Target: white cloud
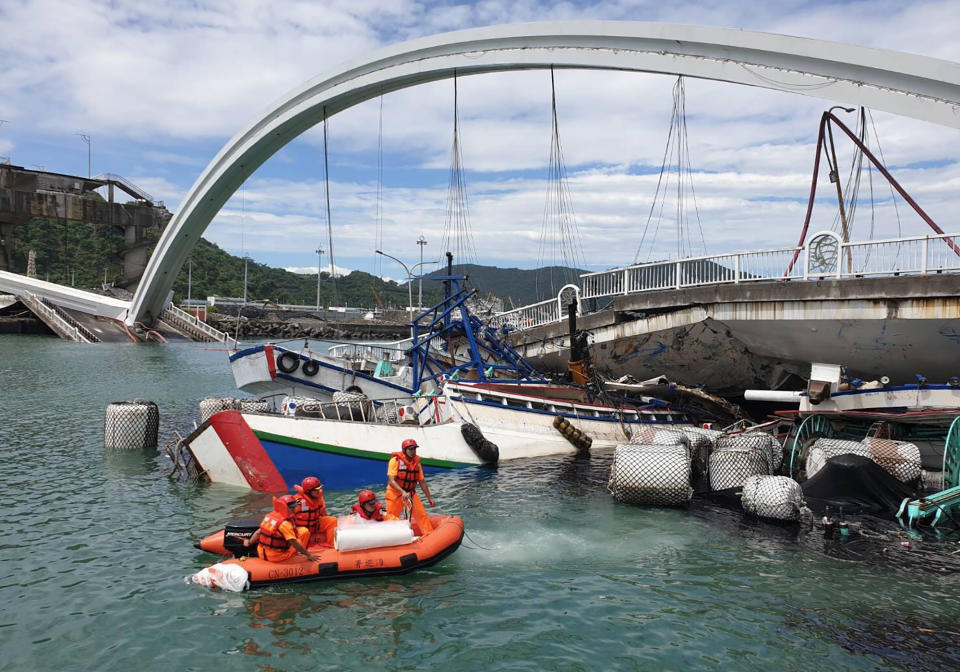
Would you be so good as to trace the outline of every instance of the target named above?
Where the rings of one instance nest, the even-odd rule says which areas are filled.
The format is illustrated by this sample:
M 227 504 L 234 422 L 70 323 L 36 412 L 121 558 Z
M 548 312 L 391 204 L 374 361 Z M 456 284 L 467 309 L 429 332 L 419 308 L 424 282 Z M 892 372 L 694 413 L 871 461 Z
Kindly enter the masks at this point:
M 174 209 L 217 149 L 284 92 L 347 60 L 388 44 L 442 31 L 508 22 L 581 19 L 639 20 L 726 26 L 836 40 L 960 61 L 960 14 L 952 1 L 896 3 L 891 0 L 815 4 L 793 0 L 781 3 L 615 0 L 583 3 L 528 0 L 427 3 L 404 0 L 338 0 L 325 3 L 207 0 L 145 4 L 131 0 L 34 0 L 0 5 L 0 61 L 8 65 L 0 82 L 0 118 L 11 121 L 0 129 L 0 156 L 16 150 L 18 162 L 66 172 L 63 149 L 79 128 L 94 135 L 94 164 L 123 175 Z M 700 245 L 700 228 L 710 252 L 793 245 L 802 224 L 820 114 L 830 103 L 820 99 L 690 78 L 686 81 L 689 146 L 700 218 L 692 213 L 679 247 Z M 380 100 L 369 101 L 330 119 L 331 204 L 336 265 L 399 274 L 399 266 L 372 253 L 379 246 L 410 264 L 419 259 L 416 236 L 427 236 L 426 255 L 440 258 L 452 134 L 453 84 L 449 79 L 383 96 L 384 182 L 380 233 L 377 224 L 377 155 Z M 675 209 L 668 201 L 653 244 L 656 217 L 646 228 L 672 108 L 673 77 L 635 73 L 558 70 L 555 74 L 558 118 L 572 201 L 589 267 L 631 263 L 642 237 L 650 255 L 676 253 Z M 545 70 L 461 77 L 458 81 L 462 144 L 473 233 L 482 263 L 527 266 L 558 261 L 556 244 L 541 243 L 550 139 L 550 78 Z M 269 259 L 274 266 L 310 269 L 317 245 L 328 248 L 320 129 L 315 127 L 267 162 L 227 204 L 204 235 L 229 251 Z M 873 116 L 885 158 L 899 180 L 947 230 L 957 228 L 960 135 L 957 131 L 877 112 Z M 871 222 L 875 237 L 926 230 L 901 203 L 899 216 L 882 203 Z M 834 218 L 829 183 L 823 181 L 811 228 L 829 228 Z M 869 205 L 861 204 L 853 230 L 867 235 L 871 227 Z M 849 144 L 838 139 L 841 166 L 850 164 Z M 875 201 L 890 192 L 874 177 Z

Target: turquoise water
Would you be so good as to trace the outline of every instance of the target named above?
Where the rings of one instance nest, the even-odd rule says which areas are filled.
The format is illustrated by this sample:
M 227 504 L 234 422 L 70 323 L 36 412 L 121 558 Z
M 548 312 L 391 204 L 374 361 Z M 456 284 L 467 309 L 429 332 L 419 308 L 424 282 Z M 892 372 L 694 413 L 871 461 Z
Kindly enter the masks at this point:
M 855 552 L 832 557 L 814 540 L 799 541 L 790 529 L 743 522 L 738 514 L 699 505 L 689 510 L 657 510 L 619 505 L 604 491 L 610 457 L 544 459 L 503 465 L 497 470 L 464 470 L 432 477 L 431 488 L 441 510 L 463 516 L 469 538 L 454 555 L 431 569 L 405 576 L 283 587 L 242 594 L 217 593 L 182 581 L 214 559 L 192 547 L 193 541 L 232 518 L 255 516 L 269 504 L 269 496 L 222 486 L 189 484 L 167 476 L 171 463 L 160 452 L 106 453 L 102 442 L 103 410 L 109 402 L 144 397 L 159 403 L 163 441 L 190 430 L 200 398 L 234 394 L 225 353 L 191 344 L 160 346 L 84 346 L 42 337 L 0 336 L 0 503 L 7 532 L 0 546 L 0 670 L 187 670 L 424 669 L 481 670 L 725 669 L 736 670 L 946 670 L 960 667 L 960 603 L 955 576 L 907 569 L 882 557 L 903 552 L 896 544 L 865 561 Z M 327 492 L 330 509 L 345 512 L 354 492 Z

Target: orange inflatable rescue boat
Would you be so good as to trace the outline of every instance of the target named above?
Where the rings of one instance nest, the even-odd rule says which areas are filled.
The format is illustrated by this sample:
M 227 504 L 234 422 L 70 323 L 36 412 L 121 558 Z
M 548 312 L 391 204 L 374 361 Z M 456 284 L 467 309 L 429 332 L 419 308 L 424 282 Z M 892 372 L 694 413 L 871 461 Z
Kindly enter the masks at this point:
M 450 555 L 460 546 L 464 533 L 463 521 L 457 516 L 430 515 L 435 530 L 406 544 L 351 550 L 341 550 L 325 545 L 310 544 L 309 550 L 318 558 L 319 562 L 312 562 L 299 553 L 283 562 L 268 562 L 257 557 L 255 547 L 244 547 L 242 542 L 259 528 L 259 521 L 239 521 L 227 524 L 224 529 L 207 536 L 194 545 L 199 549 L 222 555 L 234 555 L 224 565 L 237 564 L 248 573 L 250 588 L 272 585 L 355 577 L 400 574 L 431 566 Z M 370 529 L 385 523 L 371 523 L 361 526 Z M 414 524 L 412 531 L 415 536 L 419 531 Z

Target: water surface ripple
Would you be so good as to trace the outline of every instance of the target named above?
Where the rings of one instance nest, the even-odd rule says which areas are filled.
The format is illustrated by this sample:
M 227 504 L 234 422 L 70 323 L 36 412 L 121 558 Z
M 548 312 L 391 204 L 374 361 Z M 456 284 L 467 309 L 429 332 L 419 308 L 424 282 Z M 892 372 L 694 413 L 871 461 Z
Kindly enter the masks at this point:
M 256 516 L 269 505 L 269 497 L 225 486 L 188 484 L 166 477 L 171 465 L 160 452 L 106 453 L 102 441 L 104 409 L 109 402 L 144 397 L 160 404 L 162 440 L 190 430 L 201 397 L 235 394 L 224 352 L 191 344 L 160 346 L 82 346 L 42 337 L 0 336 L 0 505 L 7 528 L 0 550 L 0 670 L 216 670 L 392 669 L 521 670 L 671 669 L 792 670 L 946 670 L 960 667 L 960 608 L 954 575 L 906 570 L 890 563 L 831 556 L 779 527 L 743 523 L 738 514 L 699 505 L 687 510 L 635 508 L 615 503 L 605 491 L 610 455 L 534 460 L 435 476 L 430 484 L 440 509 L 463 516 L 469 536 L 459 551 L 434 568 L 407 576 L 275 588 L 243 594 L 213 592 L 182 581 L 213 559 L 191 547 L 196 539 L 231 518 Z M 354 493 L 327 492 L 330 509 L 344 513 Z

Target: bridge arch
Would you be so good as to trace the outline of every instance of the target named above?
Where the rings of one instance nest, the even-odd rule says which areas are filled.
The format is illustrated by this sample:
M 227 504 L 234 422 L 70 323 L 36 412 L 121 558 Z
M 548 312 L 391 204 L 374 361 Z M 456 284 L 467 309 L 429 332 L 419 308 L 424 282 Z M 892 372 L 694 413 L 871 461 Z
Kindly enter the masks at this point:
M 177 274 L 200 236 L 226 201 L 259 166 L 288 143 L 327 117 L 385 93 L 459 75 L 550 68 L 599 69 L 671 74 L 743 84 L 822 98 L 848 105 L 861 105 L 960 129 L 960 64 L 911 54 L 825 41 L 724 28 L 652 23 L 591 21 L 502 25 L 441 34 L 388 47 L 311 80 L 285 95 L 260 117 L 231 139 L 196 180 L 160 239 L 132 301 L 126 321 L 151 320 L 164 308 Z

